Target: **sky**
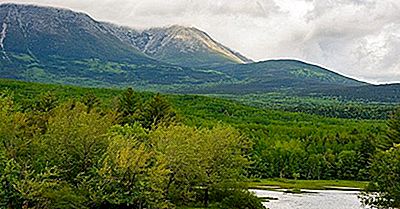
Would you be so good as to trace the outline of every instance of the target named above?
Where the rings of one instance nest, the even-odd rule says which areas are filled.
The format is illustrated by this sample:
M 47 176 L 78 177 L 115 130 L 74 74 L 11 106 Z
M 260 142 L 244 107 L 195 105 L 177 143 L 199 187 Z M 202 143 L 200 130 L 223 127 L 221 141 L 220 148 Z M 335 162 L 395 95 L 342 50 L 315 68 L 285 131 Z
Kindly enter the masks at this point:
M 329 69 L 347 76 L 374 83 L 387 83 L 400 82 L 400 0 L 12 0 L 0 0 L 0 2 L 26 3 L 67 8 L 87 13 L 96 20 L 105 21 L 136 28 L 144 28 L 175 25 L 192 26 L 203 30 L 216 40 L 238 52 L 256 61 L 283 58 L 294 58 L 323 66 Z

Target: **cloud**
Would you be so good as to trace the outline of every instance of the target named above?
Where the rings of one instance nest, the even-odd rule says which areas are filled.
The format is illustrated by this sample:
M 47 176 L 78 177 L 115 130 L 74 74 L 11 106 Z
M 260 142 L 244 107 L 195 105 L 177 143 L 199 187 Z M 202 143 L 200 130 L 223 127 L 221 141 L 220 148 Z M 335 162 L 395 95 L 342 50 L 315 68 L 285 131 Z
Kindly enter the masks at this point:
M 396 0 L 253 0 L 148 0 L 54 0 L 9 0 L 6 2 L 32 3 L 70 8 L 75 10 L 87 12 L 96 19 L 139 28 L 177 24 L 197 27 L 204 30 L 217 40 L 230 47 L 256 60 L 262 60 L 276 58 L 295 58 L 323 65 L 337 72 L 357 78 L 373 82 L 400 82 L 400 61 L 398 57 L 400 50 L 400 1 Z
M 397 29 L 400 23 L 400 16 L 399 3 L 394 1 L 320 1 L 314 3 L 314 8 L 307 16 L 307 21 L 312 25 L 311 30 L 306 39 L 303 40 L 304 49 L 303 56 L 306 59 L 314 60 L 319 63 L 323 63 L 332 68 L 351 76 L 374 82 L 396 82 L 400 81 L 400 74 L 399 61 L 393 58 L 397 56 L 395 53 L 400 50 L 400 44 L 399 40 L 400 30 Z

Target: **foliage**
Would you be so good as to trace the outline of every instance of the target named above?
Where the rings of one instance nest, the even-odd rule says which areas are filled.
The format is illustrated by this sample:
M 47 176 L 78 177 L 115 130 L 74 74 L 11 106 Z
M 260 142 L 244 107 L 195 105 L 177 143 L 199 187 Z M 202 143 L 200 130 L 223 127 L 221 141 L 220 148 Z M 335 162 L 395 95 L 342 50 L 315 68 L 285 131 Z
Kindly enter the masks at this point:
M 209 201 L 209 193 L 222 188 L 237 187 L 236 182 L 239 182 L 244 176 L 244 169 L 248 164 L 248 160 L 244 151 L 249 148 L 244 138 L 236 131 L 230 127 L 217 126 L 211 129 L 198 129 L 185 126 L 176 126 L 167 128 L 160 128 L 151 133 L 151 139 L 157 150 L 166 156 L 167 164 L 170 172 L 166 194 L 171 196 L 175 201 L 180 201 L 183 203 L 187 203 L 199 193 L 199 188 L 204 195 L 201 199 L 207 208 Z
M 51 162 L 51 166 L 57 166 L 60 170 L 61 175 L 68 181 L 73 182 L 77 176 L 83 173 L 87 173 L 93 166 L 97 164 L 102 154 L 107 148 L 107 138 L 106 133 L 113 123 L 114 119 L 112 115 L 104 115 L 93 111 L 89 113 L 86 112 L 87 107 L 80 103 L 66 103 L 61 105 L 54 110 L 53 116 L 48 120 L 47 131 L 42 137 L 43 149 L 48 150 L 44 154 L 47 162 Z
M 53 94 L 47 93 L 20 106 L 16 105 L 12 97 L 4 94 L 0 98 L 0 170 L 0 188 L 1 206 L 11 208 L 173 208 L 175 204 L 194 203 L 214 201 L 208 197 L 208 193 L 240 186 L 239 182 L 244 178 L 251 147 L 249 141 L 234 128 L 218 124 L 213 128 L 198 128 L 175 124 L 173 120 L 175 113 L 167 100 L 160 95 L 150 96 L 148 101 L 141 101 L 147 108 L 136 109 L 139 118 L 119 125 L 118 114 L 113 111 L 112 107 L 101 107 L 101 102 L 93 95 L 82 94 L 84 104 L 75 100 L 58 100 Z M 150 128 L 143 128 L 144 121 L 152 121 Z M 34 120 L 39 115 L 42 120 Z
M 128 88 L 119 98 L 118 107 L 118 111 L 120 114 L 121 119 L 120 119 L 122 124 L 127 124 L 125 123 L 132 124 L 136 120 L 139 118 L 139 112 L 141 109 L 141 103 L 139 99 L 139 96 L 134 92 L 132 88 Z
M 0 155 L 2 204 L 16 209 L 24 206 L 46 208 L 56 207 L 97 208 L 145 207 L 150 208 L 170 208 L 176 205 L 194 205 L 215 206 L 225 201 L 231 207 L 242 200 L 234 194 L 228 194 L 229 189 L 240 191 L 246 186 L 240 183 L 247 177 L 264 178 L 314 179 L 379 180 L 376 175 L 391 176 L 389 167 L 395 169 L 397 152 L 393 146 L 397 141 L 398 118 L 395 113 L 389 123 L 389 133 L 381 120 L 340 119 L 247 106 L 237 102 L 222 99 L 191 95 L 160 95 L 130 90 L 89 89 L 17 82 L 0 83 L 9 89 L 0 98 Z M 390 194 L 383 190 L 380 194 Z
M 147 102 L 142 112 L 142 121 L 143 127 L 150 129 L 153 127 L 156 127 L 161 124 L 167 124 L 171 123 L 175 120 L 176 114 L 175 112 L 167 100 L 159 94 L 157 94 L 149 101 Z
M 371 177 L 371 181 L 369 185 L 366 193 L 364 193 L 362 197 L 364 204 L 380 208 L 400 208 L 400 139 L 400 124 L 400 109 L 396 112 L 394 112 L 391 118 L 388 122 L 388 128 L 387 137 L 382 151 L 378 152 L 373 159 L 369 172 Z
M 390 143 L 387 145 L 391 146 L 396 144 L 400 144 L 400 108 L 398 109 L 392 113 L 391 117 L 388 121 L 388 129 L 387 138 L 389 139 L 387 143 Z
M 331 179 L 344 178 L 362 180 L 368 180 L 367 166 L 385 134 L 385 127 L 382 120 L 368 120 L 338 119 L 300 113 L 294 113 L 248 106 L 232 101 L 209 97 L 186 95 L 163 95 L 162 97 L 179 117 L 178 121 L 189 126 L 200 127 L 212 127 L 219 123 L 228 124 L 239 130 L 244 135 L 248 136 L 253 143 L 253 150 L 251 154 L 252 165 L 247 174 L 255 177 L 268 178 L 279 177 L 294 178 L 298 174 L 298 179 Z M 98 111 L 107 112 L 112 112 L 119 102 L 113 98 L 118 95 L 124 95 L 127 91 L 111 89 L 90 89 L 74 87 L 49 85 L 10 81 L 6 82 L 0 82 L 0 86 L 13 90 L 17 104 L 22 107 L 30 104 L 43 92 L 51 91 L 61 102 L 66 101 L 71 97 L 81 102 L 90 92 L 100 99 Z M 140 108 L 137 113 L 139 120 L 132 123 L 143 124 L 145 107 L 150 103 L 155 95 L 147 92 L 133 92 L 138 98 Z M 354 168 L 347 172 L 343 153 L 340 162 L 338 156 L 343 151 L 354 151 L 359 158 Z
M 252 94 L 237 95 L 231 94 L 214 94 L 208 95 L 214 97 L 225 98 L 241 102 L 247 105 L 278 110 L 282 110 L 292 112 L 300 112 L 336 118 L 361 119 L 387 119 L 391 112 L 396 108 L 396 101 L 385 101 L 355 100 L 351 100 L 340 97 L 315 95 L 298 95 L 279 93 L 254 93 Z
M 364 204 L 374 206 L 380 208 L 396 208 L 400 207 L 400 146 L 397 145 L 387 151 L 383 151 L 377 154 L 371 166 L 370 172 L 371 178 L 371 182 L 369 185 L 367 192 L 362 197 Z
M 262 205 L 262 201 L 258 198 L 252 193 L 246 190 L 230 190 L 228 195 L 224 195 L 223 197 L 224 197 L 222 201 L 218 204 L 218 208 L 223 209 L 240 209 L 244 208 L 251 209 L 264 209 L 266 208 Z
M 163 193 L 167 176 L 169 172 L 166 168 L 165 161 L 162 156 L 153 151 L 144 143 L 139 140 L 135 137 L 129 137 L 117 134 L 112 136 L 104 158 L 98 171 L 98 181 L 96 185 L 97 192 L 95 202 L 104 207 L 116 206 L 121 207 L 126 207 L 130 206 L 134 208 L 166 208 L 170 206 L 165 200 Z
M 94 108 L 99 106 L 101 101 L 100 100 L 93 92 L 88 93 L 85 97 L 84 97 L 82 102 L 87 108 L 87 113 L 91 113 L 89 112 L 93 110 L 93 108 Z

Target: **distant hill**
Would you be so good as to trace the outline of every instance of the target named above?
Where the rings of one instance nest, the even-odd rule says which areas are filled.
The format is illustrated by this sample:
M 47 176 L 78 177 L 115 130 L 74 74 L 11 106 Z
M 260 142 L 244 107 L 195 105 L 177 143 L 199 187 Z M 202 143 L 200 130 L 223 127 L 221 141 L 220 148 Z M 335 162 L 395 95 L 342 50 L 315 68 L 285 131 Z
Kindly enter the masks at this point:
M 295 60 L 271 60 L 254 63 L 235 65 L 227 65 L 213 69 L 228 76 L 234 81 L 230 83 L 219 84 L 214 86 L 196 90 L 196 91 L 204 93 L 214 93 L 237 94 L 256 93 L 275 92 L 275 91 L 291 93 L 297 93 L 306 91 L 310 93 L 316 91 L 333 88 L 354 87 L 362 86 L 367 84 L 341 75 L 324 68 L 318 66 Z
M 319 90 L 315 90 L 312 92 L 307 92 L 307 94 L 315 94 L 319 96 L 323 96 L 334 97 L 342 98 L 347 100 L 369 102 L 377 102 L 396 103 L 400 103 L 400 84 L 386 84 L 384 85 L 366 85 L 358 87 L 346 87 L 329 89 Z

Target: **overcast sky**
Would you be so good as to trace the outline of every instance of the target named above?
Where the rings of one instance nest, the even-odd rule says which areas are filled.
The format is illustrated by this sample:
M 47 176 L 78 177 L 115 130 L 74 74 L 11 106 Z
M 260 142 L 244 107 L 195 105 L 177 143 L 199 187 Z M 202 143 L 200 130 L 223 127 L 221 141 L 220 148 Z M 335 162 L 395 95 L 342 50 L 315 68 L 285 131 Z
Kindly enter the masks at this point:
M 0 2 L 33 3 L 45 5 L 70 8 L 74 10 L 85 12 L 96 19 L 139 28 L 144 28 L 177 24 L 196 27 L 205 31 L 218 41 L 252 59 L 257 60 L 263 60 L 277 58 L 295 58 L 318 64 L 340 73 L 363 80 L 377 83 L 400 82 L 400 0 L 17 0 L 11 1 L 0 0 Z

